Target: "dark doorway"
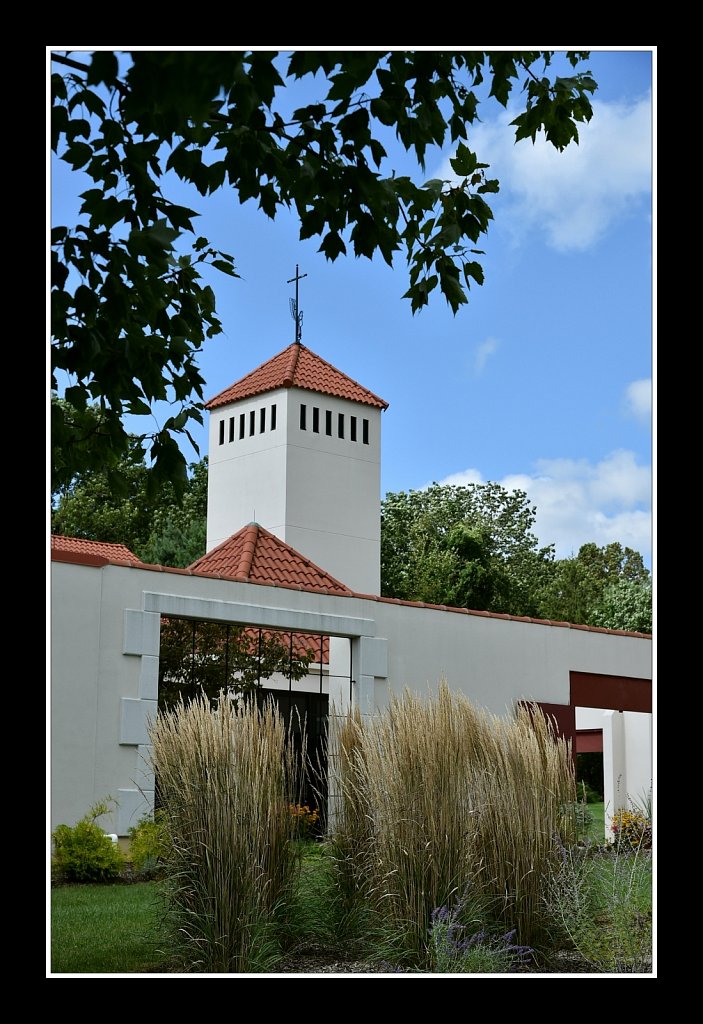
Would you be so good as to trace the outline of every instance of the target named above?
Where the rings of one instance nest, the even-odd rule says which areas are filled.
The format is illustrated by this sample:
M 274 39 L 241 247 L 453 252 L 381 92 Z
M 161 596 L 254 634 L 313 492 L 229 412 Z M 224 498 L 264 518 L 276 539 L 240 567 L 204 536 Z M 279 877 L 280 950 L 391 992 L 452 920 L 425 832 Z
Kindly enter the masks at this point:
M 589 799 L 590 793 L 597 794 L 599 802 L 604 800 L 604 783 L 603 756 L 602 752 L 594 752 L 576 753 L 576 778 L 579 790 L 579 797 L 581 797 L 582 783 L 586 785 L 587 802 L 593 802 Z
M 328 695 L 314 692 L 299 692 L 262 688 L 257 695 L 260 706 L 269 697 L 273 697 L 284 720 L 290 731 L 290 735 L 300 762 L 306 767 L 300 782 L 300 803 L 318 811 L 319 817 L 314 830 L 316 834 L 322 834 L 326 829 L 328 788 L 327 777 L 327 758 L 326 751 L 329 699 Z

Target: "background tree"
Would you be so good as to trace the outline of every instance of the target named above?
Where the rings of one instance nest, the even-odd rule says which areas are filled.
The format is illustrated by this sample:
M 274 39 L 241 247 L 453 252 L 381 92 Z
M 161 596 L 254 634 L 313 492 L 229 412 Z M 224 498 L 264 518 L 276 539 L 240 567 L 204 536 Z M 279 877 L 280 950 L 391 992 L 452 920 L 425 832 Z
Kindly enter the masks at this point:
M 538 609 L 538 588 L 546 577 L 553 557 L 553 546 L 541 547 L 532 531 L 536 512 L 524 492 L 507 490 L 495 483 L 460 486 L 434 485 L 424 490 L 387 494 L 381 505 L 381 589 L 385 596 L 516 614 L 535 615 Z
M 591 624 L 616 629 L 646 633 L 652 633 L 653 618 L 651 581 L 644 582 L 622 579 L 605 587 L 600 600 L 591 615 Z
M 131 437 L 125 454 L 101 469 L 85 468 L 78 472 L 52 495 L 51 529 L 53 533 L 124 544 L 145 562 L 185 568 L 204 553 L 206 542 L 207 484 L 207 457 L 189 466 L 185 490 L 180 495 L 168 481 L 157 489 L 149 486 L 150 479 L 139 438 Z M 88 406 L 82 419 L 87 428 L 98 429 L 100 418 L 99 408 Z
M 425 490 L 387 494 L 381 505 L 381 587 L 383 596 L 433 603 L 650 633 L 652 626 L 652 581 L 640 553 L 617 542 L 600 547 L 593 543 L 583 544 L 575 558 L 555 559 L 553 545 L 540 547 L 533 530 L 537 508 L 530 505 L 524 491 L 508 491 L 494 482 L 461 487 L 435 484 Z
M 575 558 L 558 560 L 554 563 L 540 594 L 540 615 L 545 618 L 651 633 L 652 621 L 652 601 L 651 578 L 639 552 L 615 542 L 599 547 L 594 543 L 583 544 Z
M 524 88 L 525 108 L 513 121 L 516 140 L 535 137 L 540 130 L 559 151 L 578 138 L 577 122 L 589 121 L 595 82 L 588 71 L 576 71 L 587 53 L 567 53 L 573 75 L 550 77 L 551 52 L 296 52 L 289 57 L 265 52 L 134 52 L 122 55 L 105 52 L 52 55 L 52 148 L 72 169 L 84 171 L 95 185 L 83 192 L 77 224 L 55 226 L 52 233 L 52 363 L 54 388 L 68 380 L 64 404 L 52 404 L 52 444 L 57 488 L 90 466 L 118 474 L 132 442 L 123 424 L 124 414 L 150 415 L 154 401 L 170 401 L 174 411 L 159 428 L 140 434 L 142 449 L 150 454 L 152 488 L 168 480 L 180 491 L 187 487 L 187 465 L 178 445 L 192 420 L 202 421 L 203 382 L 196 361 L 205 340 L 221 331 L 213 290 L 203 283 L 201 272 L 206 263 L 236 278 L 233 256 L 217 251 L 193 230 L 194 211 L 172 202 L 164 192 L 164 177 L 170 170 L 204 196 L 222 187 L 232 187 L 241 202 L 253 198 L 270 218 L 283 206 L 298 213 L 301 238 L 319 237 L 321 250 L 330 261 L 349 251 L 370 258 L 379 251 L 389 265 L 400 252 L 408 263 L 409 287 L 405 294 L 416 312 L 438 287 L 454 312 L 466 301 L 470 284 L 484 281 L 477 245 L 493 217 L 485 197 L 499 189 L 467 142 L 470 127 L 478 118 L 480 87 L 505 106 L 516 84 Z M 390 130 L 423 170 L 427 146 L 457 143 L 452 165 L 457 181 L 430 180 L 421 185 L 389 168 L 384 143 Z M 284 113 L 287 85 L 304 78 L 318 97 L 288 115 Z M 100 429 L 96 431 L 83 419 L 91 400 L 100 402 Z M 183 235 L 193 235 L 187 252 Z

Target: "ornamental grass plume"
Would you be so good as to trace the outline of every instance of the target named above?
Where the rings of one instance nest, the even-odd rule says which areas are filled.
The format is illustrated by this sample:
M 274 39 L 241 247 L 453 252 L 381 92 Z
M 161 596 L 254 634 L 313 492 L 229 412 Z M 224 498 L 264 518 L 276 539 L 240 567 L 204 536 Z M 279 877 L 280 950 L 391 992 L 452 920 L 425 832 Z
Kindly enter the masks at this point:
M 150 729 L 153 765 L 171 852 L 167 860 L 165 893 L 177 956 L 192 969 L 210 972 L 245 972 L 264 967 L 277 951 L 276 919 L 289 895 L 297 861 L 291 826 L 290 805 L 298 802 L 298 768 L 284 722 L 271 699 L 260 709 L 254 700 L 239 701 L 230 694 L 222 691 L 214 711 L 204 693 L 187 704 L 181 700 L 172 710 L 159 714 Z
M 555 736 L 553 727 L 535 707 L 519 707 L 513 718 L 500 718 L 474 707 L 465 695 L 452 693 L 443 681 L 435 698 L 421 700 L 408 693 L 393 699 L 385 713 L 363 720 L 357 715 L 343 720 L 335 742 L 341 753 L 337 772 L 340 800 L 334 837 L 346 852 L 345 877 L 362 879 L 377 907 L 403 937 L 405 948 L 419 955 L 426 953 L 435 908 L 454 904 L 469 882 L 497 921 L 518 933 L 520 943 L 533 944 L 540 930 L 541 892 L 546 872 L 555 855 L 552 835 L 568 826 L 563 809 L 575 801 L 574 775 L 568 744 Z

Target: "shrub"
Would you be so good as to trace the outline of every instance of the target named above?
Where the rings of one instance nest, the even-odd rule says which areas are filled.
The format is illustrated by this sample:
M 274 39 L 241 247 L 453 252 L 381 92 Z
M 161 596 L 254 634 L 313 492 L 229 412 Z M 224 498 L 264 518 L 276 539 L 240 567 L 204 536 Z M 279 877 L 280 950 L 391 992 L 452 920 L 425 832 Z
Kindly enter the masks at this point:
M 135 826 L 129 830 L 130 848 L 130 857 L 134 872 L 144 878 L 151 878 L 156 877 L 161 873 L 167 852 L 168 837 L 162 814 L 158 810 L 154 816 L 144 815 Z
M 545 906 L 553 928 L 551 936 L 553 945 L 561 949 L 566 942 L 595 972 L 616 973 L 639 973 L 651 971 L 652 941 L 652 864 L 651 853 L 642 849 L 634 851 L 625 847 L 565 847 L 557 840 L 559 867 L 550 874 L 544 893 Z
M 61 823 L 52 834 L 54 846 L 54 862 L 61 876 L 68 882 L 102 882 L 112 880 L 119 876 L 124 866 L 124 859 L 119 849 L 96 823 L 96 819 L 108 813 L 109 809 L 107 802 L 100 802 L 93 806 L 86 816 L 73 827 Z
M 635 850 L 640 849 L 650 849 L 652 842 L 652 822 L 641 810 L 633 809 L 631 810 L 622 810 L 613 815 L 610 826 L 615 845 Z
M 429 941 L 429 953 L 432 970 L 437 973 L 505 973 L 514 970 L 519 964 L 526 963 L 532 956 L 533 950 L 528 947 L 517 945 L 515 941 L 515 930 L 502 933 L 490 924 L 490 913 L 484 897 L 474 892 L 472 886 L 468 886 L 463 895 L 454 905 L 437 908 L 432 913 Z

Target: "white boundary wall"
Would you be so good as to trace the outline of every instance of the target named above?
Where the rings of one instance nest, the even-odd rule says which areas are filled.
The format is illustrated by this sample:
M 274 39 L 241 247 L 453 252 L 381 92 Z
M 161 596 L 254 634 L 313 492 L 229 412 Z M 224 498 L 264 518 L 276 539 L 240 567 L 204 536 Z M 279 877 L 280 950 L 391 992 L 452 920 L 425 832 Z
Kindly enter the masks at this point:
M 386 707 L 390 692 L 401 693 L 405 687 L 419 694 L 435 691 L 441 679 L 492 713 L 510 713 L 519 699 L 569 704 L 569 670 L 651 678 L 651 641 L 647 639 L 359 598 L 340 597 L 110 564 L 100 569 L 57 561 L 52 563 L 51 824 L 73 824 L 97 801 L 112 795 L 120 804 L 113 817 L 100 820 L 105 831 L 124 836 L 153 802 L 153 777 L 144 760 L 148 755 L 148 722 L 157 709 L 160 614 L 168 614 L 249 625 L 257 625 L 350 638 L 352 643 L 332 644 L 329 687 L 344 697 L 351 649 L 354 702 L 365 715 Z

